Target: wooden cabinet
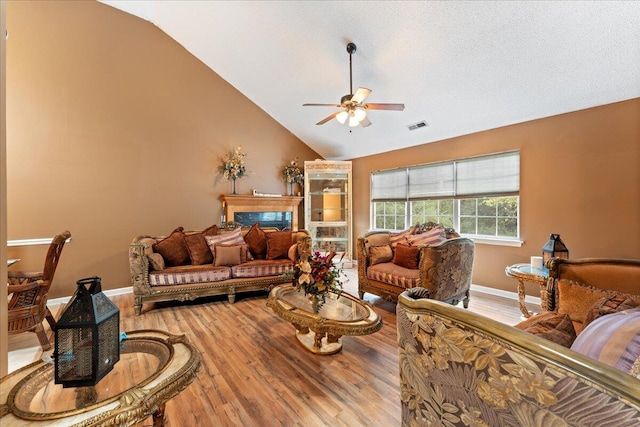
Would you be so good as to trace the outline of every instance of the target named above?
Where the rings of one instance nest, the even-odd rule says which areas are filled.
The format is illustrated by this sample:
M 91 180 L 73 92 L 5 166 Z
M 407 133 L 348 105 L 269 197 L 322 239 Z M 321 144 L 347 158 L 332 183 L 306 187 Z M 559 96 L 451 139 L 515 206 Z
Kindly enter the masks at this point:
M 325 253 L 332 250 L 338 253 L 336 259 L 340 258 L 344 252 L 343 261 L 350 263 L 352 259 L 352 202 L 351 198 L 352 180 L 352 165 L 350 161 L 317 161 L 305 161 L 304 168 L 305 226 L 311 234 L 313 250 Z

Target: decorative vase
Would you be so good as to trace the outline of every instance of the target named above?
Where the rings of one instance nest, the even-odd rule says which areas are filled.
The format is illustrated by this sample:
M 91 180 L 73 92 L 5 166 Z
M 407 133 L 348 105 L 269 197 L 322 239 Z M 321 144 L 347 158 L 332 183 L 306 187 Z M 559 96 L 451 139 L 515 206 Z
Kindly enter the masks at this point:
M 292 183 L 288 183 L 290 184 L 290 188 L 289 195 L 292 196 L 294 195 L 293 190 L 293 182 L 290 182 Z
M 237 194 L 236 191 L 236 179 L 234 179 L 236 178 L 232 179 L 232 194 Z

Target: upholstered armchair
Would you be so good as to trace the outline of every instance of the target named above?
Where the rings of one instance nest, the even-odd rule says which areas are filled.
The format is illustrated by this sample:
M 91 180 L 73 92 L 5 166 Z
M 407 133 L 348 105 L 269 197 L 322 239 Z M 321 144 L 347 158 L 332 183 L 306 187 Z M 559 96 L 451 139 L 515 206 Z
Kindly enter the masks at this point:
M 43 349 L 49 351 L 52 347 L 43 328 L 43 322 L 45 318 L 53 330 L 56 324 L 55 318 L 47 307 L 48 294 L 60 257 L 61 253 L 66 241 L 71 235 L 69 231 L 64 231 L 53 238 L 46 256 L 43 270 L 38 272 L 8 271 L 8 278 L 9 282 L 8 291 L 10 298 L 8 305 L 8 334 L 15 334 L 23 332 L 35 332 Z
M 453 229 L 446 229 L 439 224 L 427 223 L 426 227 L 407 230 L 401 233 L 394 233 L 377 231 L 365 234 L 357 240 L 358 278 L 358 288 L 360 299 L 367 293 L 375 294 L 391 301 L 397 301 L 398 296 L 407 289 L 421 287 L 427 291 L 428 297 L 456 305 L 462 300 L 465 308 L 468 307 L 475 248 L 474 242 L 468 238 L 460 237 Z M 403 262 L 399 254 L 408 252 L 407 246 L 415 252 L 416 262 L 413 266 Z M 429 234 L 438 235 L 436 240 L 430 240 Z

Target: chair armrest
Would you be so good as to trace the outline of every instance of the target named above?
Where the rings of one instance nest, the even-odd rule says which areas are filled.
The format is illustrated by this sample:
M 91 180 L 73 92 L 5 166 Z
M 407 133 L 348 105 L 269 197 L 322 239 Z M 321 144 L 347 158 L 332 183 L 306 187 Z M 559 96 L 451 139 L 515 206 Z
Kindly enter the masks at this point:
M 411 421 L 431 416 L 441 416 L 443 409 L 450 418 L 475 417 L 481 414 L 483 420 L 515 419 L 526 425 L 533 419 L 546 426 L 564 419 L 567 425 L 600 425 L 605 407 L 608 414 L 615 414 L 616 425 L 625 426 L 637 425 L 640 414 L 640 380 L 622 371 L 547 340 L 472 312 L 431 299 L 412 299 L 405 292 L 398 297 L 397 318 L 401 395 L 406 397 L 402 402 L 403 425 L 411 425 Z M 448 402 L 445 408 L 440 402 Z
M 8 294 L 17 293 L 28 291 L 39 287 L 45 285 L 45 282 L 42 280 L 36 280 L 38 281 L 33 281 L 21 284 L 14 285 L 10 284 L 7 286 Z
M 11 279 L 36 279 L 36 280 L 41 278 L 44 276 L 44 272 L 41 271 L 37 272 L 12 271 L 11 271 L 8 271 L 8 278 Z

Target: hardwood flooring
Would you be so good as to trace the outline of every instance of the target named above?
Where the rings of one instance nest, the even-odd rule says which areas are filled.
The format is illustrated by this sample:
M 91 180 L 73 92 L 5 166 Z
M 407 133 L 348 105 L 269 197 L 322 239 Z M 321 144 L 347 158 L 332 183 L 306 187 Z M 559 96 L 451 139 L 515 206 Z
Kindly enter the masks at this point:
M 239 296 L 231 306 L 225 297 L 206 298 L 189 303 L 157 303 L 150 311 L 151 305 L 145 305 L 142 316 L 134 316 L 132 295 L 121 295 L 110 298 L 120 307 L 121 330 L 158 329 L 177 334 L 185 333 L 200 351 L 202 364 L 198 377 L 190 386 L 168 402 L 166 409 L 166 426 L 400 426 L 400 398 L 396 336 L 395 305 L 367 293 L 365 298 L 383 318 L 383 328 L 377 333 L 359 337 L 343 336 L 343 348 L 340 353 L 329 356 L 314 355 L 301 347 L 295 338 L 293 326 L 276 316 L 266 305 L 266 293 L 258 292 Z M 516 300 L 472 292 L 469 309 L 508 324 L 515 324 L 521 320 Z M 344 290 L 357 296 L 355 271 L 351 271 Z M 140 425 L 150 425 L 150 420 Z

